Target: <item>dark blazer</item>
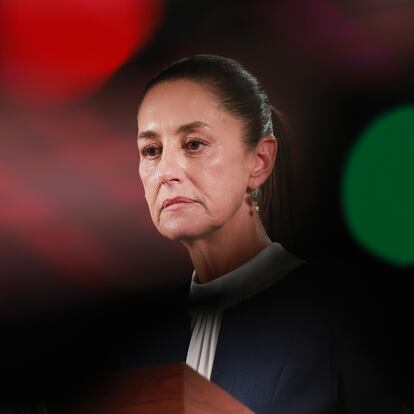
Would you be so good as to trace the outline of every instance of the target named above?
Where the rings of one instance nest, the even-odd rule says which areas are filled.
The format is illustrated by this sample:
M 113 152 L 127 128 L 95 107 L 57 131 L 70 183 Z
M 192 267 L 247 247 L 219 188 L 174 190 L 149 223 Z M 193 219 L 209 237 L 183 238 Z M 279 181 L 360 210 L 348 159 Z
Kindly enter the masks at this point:
M 344 334 L 338 313 L 333 311 L 332 291 L 318 266 L 305 264 L 292 271 L 270 288 L 227 310 L 223 314 L 211 380 L 220 386 L 257 413 L 301 414 L 350 413 L 398 414 L 403 412 L 401 404 L 392 398 L 388 388 L 358 351 L 351 337 Z M 22 320 L 2 329 L 10 344 L 1 355 L 2 383 L 0 401 L 8 406 L 28 406 L 34 401 L 45 402 L 53 414 L 55 406 L 61 406 L 83 394 L 108 371 L 142 366 L 157 365 L 170 362 L 185 361 L 191 334 L 187 300 L 189 282 L 182 286 L 162 292 L 154 291 L 101 303 L 73 310 L 70 314 L 52 315 L 38 321 L 26 315 Z
M 305 264 L 290 273 L 270 288 L 250 299 L 224 311 L 222 319 L 211 380 L 220 386 L 257 413 L 304 414 L 347 413 L 379 413 L 394 414 L 403 413 L 402 405 L 390 395 L 384 383 L 366 360 L 360 356 L 353 340 L 345 335 L 337 315 L 324 299 L 329 293 L 315 277 L 315 268 Z M 162 314 L 162 321 L 143 342 L 151 345 L 129 361 L 129 366 L 148 365 L 177 361 L 185 361 L 190 337 L 189 318 L 182 307 L 178 313 Z

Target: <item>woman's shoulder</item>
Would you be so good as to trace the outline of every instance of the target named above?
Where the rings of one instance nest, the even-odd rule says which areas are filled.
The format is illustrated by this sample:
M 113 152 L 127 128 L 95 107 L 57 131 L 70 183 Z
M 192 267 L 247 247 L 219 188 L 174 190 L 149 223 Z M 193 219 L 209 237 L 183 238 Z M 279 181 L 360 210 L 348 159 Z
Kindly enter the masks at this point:
M 337 291 L 335 284 L 332 277 L 332 273 L 335 273 L 335 278 L 343 277 L 338 272 L 325 263 L 314 262 L 310 261 L 303 261 L 295 268 L 285 273 L 282 277 L 275 275 L 276 282 L 269 287 L 253 297 L 250 301 L 253 306 L 276 308 L 285 307 L 289 307 L 293 309 L 299 309 L 303 307 L 311 307 L 322 310 L 334 302 L 331 300 Z M 250 303 L 245 304 L 250 306 Z
M 306 262 L 297 267 L 272 286 L 249 300 L 227 311 L 223 318 L 223 335 L 227 337 L 229 342 L 235 337 L 242 337 L 245 342 L 241 346 L 248 349 L 256 349 L 259 345 L 268 367 L 272 366 L 272 360 L 283 355 L 285 367 L 278 388 L 278 398 L 287 400 L 296 389 L 296 384 L 312 379 L 314 387 L 332 390 L 332 399 L 346 412 L 402 413 L 402 405 L 392 394 L 379 364 L 361 349 L 359 338 L 348 329 L 351 322 L 340 298 L 344 293 L 340 291 L 344 279 L 348 278 L 350 270 L 345 266 L 314 262 Z

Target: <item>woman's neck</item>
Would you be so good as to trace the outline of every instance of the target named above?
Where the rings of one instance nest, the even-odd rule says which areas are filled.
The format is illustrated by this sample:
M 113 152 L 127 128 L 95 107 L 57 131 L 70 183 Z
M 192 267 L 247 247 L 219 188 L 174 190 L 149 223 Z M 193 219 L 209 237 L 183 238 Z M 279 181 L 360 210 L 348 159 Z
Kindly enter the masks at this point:
M 237 226 L 237 228 L 231 228 L 233 223 L 228 223 L 216 231 L 205 237 L 191 241 L 187 240 L 183 242 L 189 252 L 197 277 L 196 281 L 199 283 L 205 283 L 224 275 L 245 263 L 255 256 L 272 242 L 267 235 L 259 218 L 257 217 L 250 217 L 243 226 Z

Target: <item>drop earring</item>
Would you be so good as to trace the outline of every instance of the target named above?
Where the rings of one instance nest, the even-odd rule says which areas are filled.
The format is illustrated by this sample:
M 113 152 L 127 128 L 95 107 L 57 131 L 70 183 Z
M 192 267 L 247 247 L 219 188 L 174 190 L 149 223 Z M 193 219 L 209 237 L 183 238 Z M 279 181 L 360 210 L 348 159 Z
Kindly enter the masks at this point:
M 258 214 L 260 210 L 259 205 L 261 194 L 260 188 L 256 188 L 250 192 L 250 196 L 252 201 L 255 206 L 255 210 Z

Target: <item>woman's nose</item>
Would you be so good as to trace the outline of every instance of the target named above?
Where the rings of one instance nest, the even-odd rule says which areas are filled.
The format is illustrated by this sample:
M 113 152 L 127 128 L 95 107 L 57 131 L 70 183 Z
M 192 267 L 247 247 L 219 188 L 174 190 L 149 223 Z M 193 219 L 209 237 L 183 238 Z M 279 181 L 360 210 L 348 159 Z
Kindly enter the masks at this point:
M 183 169 L 180 163 L 179 157 L 174 151 L 170 150 L 163 150 L 160 161 L 159 160 L 157 171 L 157 177 L 161 183 L 168 183 L 174 181 L 181 181 L 183 173 Z

